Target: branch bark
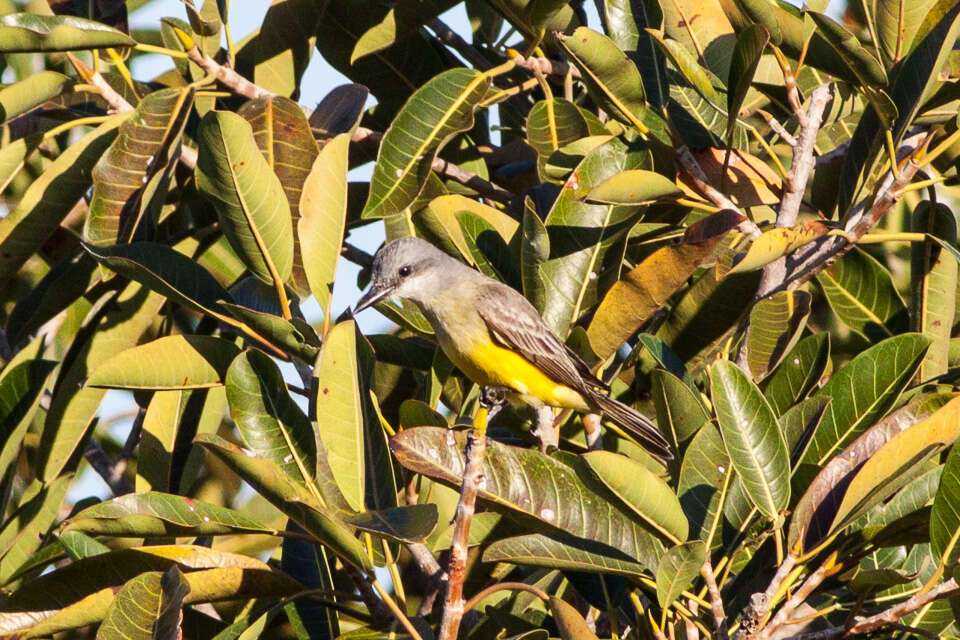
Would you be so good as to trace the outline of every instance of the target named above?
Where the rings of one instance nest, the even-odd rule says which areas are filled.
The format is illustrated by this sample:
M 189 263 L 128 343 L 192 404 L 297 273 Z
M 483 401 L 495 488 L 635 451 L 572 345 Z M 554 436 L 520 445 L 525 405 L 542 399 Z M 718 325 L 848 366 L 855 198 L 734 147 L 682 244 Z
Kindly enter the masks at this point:
M 449 560 L 447 588 L 438 640 L 456 640 L 464 611 L 463 584 L 465 578 L 469 531 L 474 513 L 479 489 L 484 482 L 483 463 L 486 447 L 486 436 L 484 430 L 472 429 L 468 436 L 465 455 L 466 461 L 462 478 L 461 496 L 457 507 Z

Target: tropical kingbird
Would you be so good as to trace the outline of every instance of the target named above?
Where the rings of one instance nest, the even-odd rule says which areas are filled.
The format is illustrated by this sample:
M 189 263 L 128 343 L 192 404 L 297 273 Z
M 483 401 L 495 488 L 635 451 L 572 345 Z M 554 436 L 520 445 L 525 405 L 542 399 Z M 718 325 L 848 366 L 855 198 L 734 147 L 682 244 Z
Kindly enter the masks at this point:
M 634 409 L 606 395 L 607 386 L 592 373 L 588 365 L 552 333 L 531 303 L 514 289 L 482 274 L 420 239 L 410 237 L 393 241 L 381 248 L 374 257 L 370 290 L 358 301 L 354 314 L 387 298 L 407 299 L 415 303 L 427 318 L 444 353 L 468 377 L 482 386 L 501 386 L 512 391 L 511 396 L 534 406 L 550 406 L 604 414 L 657 456 L 668 458 L 672 457 L 667 443 L 653 424 Z

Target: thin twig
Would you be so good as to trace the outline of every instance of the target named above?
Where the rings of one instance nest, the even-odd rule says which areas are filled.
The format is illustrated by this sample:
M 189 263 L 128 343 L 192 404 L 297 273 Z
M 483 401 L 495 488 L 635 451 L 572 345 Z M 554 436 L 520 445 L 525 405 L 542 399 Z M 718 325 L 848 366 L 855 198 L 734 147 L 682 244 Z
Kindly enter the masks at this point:
M 686 145 L 679 145 L 676 150 L 676 156 L 681 166 L 699 191 L 718 207 L 722 209 L 731 209 L 736 211 L 740 209 L 728 197 L 708 183 L 708 179 L 697 161 Z M 753 239 L 761 235 L 760 230 L 752 220 L 745 216 L 743 221 L 738 226 L 738 230 L 745 235 Z
M 769 128 L 791 147 L 795 147 L 797 144 L 797 139 L 778 121 L 773 116 L 773 115 L 759 108 L 756 112 L 763 117 Z
M 441 176 L 448 178 L 473 189 L 486 198 L 505 204 L 510 203 L 513 198 L 512 192 L 481 178 L 477 175 L 463 169 L 457 165 L 437 157 L 432 164 L 432 169 Z
M 187 55 L 190 60 L 202 68 L 206 73 L 215 77 L 223 85 L 239 95 L 252 99 L 274 97 L 276 94 L 246 79 L 230 67 L 218 63 L 200 50 L 197 46 L 187 49 Z
M 462 481 L 461 496 L 457 507 L 449 560 L 447 589 L 438 640 L 456 640 L 464 611 L 463 584 L 465 578 L 469 531 L 474 513 L 480 486 L 484 482 L 483 463 L 486 447 L 486 434 L 473 429 L 469 434 L 466 449 L 466 461 Z
M 771 620 L 764 628 L 760 637 L 768 638 L 782 625 L 789 620 L 793 613 L 827 577 L 834 574 L 841 565 L 836 565 L 836 554 L 831 554 L 804 582 L 792 595 L 777 612 Z
M 377 596 L 373 586 L 368 578 L 360 571 L 354 567 L 350 566 L 345 566 L 345 571 L 352 581 L 365 605 L 370 613 L 378 622 L 383 623 L 388 622 L 394 619 L 393 613 L 383 600 Z
M 728 623 L 720 590 L 717 584 L 711 561 L 709 557 L 700 570 L 701 575 L 704 579 L 710 598 L 711 611 L 714 618 L 718 640 L 728 640 Z
M 564 62 L 551 60 L 546 58 L 534 57 L 526 57 L 518 55 L 512 59 L 516 64 L 516 66 L 531 71 L 537 69 L 545 75 L 565 76 L 569 74 L 573 80 L 581 79 L 582 75 L 576 67 Z
M 541 589 L 525 583 L 519 582 L 504 582 L 493 585 L 482 590 L 475 595 L 468 601 L 464 604 L 464 613 L 468 612 L 478 605 L 482 601 L 495 593 L 506 590 L 511 591 L 524 591 L 534 595 L 545 603 L 549 601 L 549 595 Z
M 464 59 L 472 64 L 476 68 L 484 71 L 489 69 L 493 66 L 483 55 L 477 48 L 467 42 L 444 22 L 438 18 L 434 18 L 425 24 L 431 30 L 432 30 L 439 40 L 452 48 L 460 54 Z
M 131 429 L 125 442 L 120 452 L 112 473 L 113 481 L 117 482 L 122 479 L 127 467 L 128 461 L 131 457 L 140 440 L 142 429 L 146 414 L 146 410 L 142 407 L 138 407 L 137 412 L 132 424 Z
M 877 195 L 868 209 L 866 199 L 849 214 L 844 236 L 838 235 L 828 235 L 811 244 L 809 249 L 796 256 L 793 264 L 782 282 L 774 284 L 772 289 L 759 292 L 758 296 L 765 297 L 773 294 L 781 290 L 794 289 L 802 284 L 830 265 L 855 246 L 858 240 L 870 230 L 902 196 L 905 189 L 921 166 L 912 158 L 921 144 L 924 134 L 919 134 L 908 139 L 901 148 L 907 159 L 896 178 L 891 170 L 887 172 L 876 190 Z
M 109 487 L 114 496 L 118 496 L 133 493 L 134 489 L 123 475 L 118 475 L 115 471 L 115 464 L 95 440 L 91 439 L 86 446 L 84 452 L 84 457 L 91 466 L 101 477 Z
M 902 617 L 925 606 L 931 602 L 956 595 L 956 591 L 960 590 L 960 585 L 953 577 L 926 592 L 920 593 L 884 611 L 869 617 L 863 618 L 848 628 L 836 627 L 814 632 L 795 635 L 784 640 L 832 640 L 836 638 L 847 637 L 857 634 L 865 633 L 884 626 L 891 626 L 904 627 L 897 623 Z M 917 632 L 911 626 L 910 632 Z
M 447 587 L 438 640 L 456 640 L 464 612 L 463 587 L 466 571 L 469 532 L 480 488 L 486 483 L 483 467 L 486 448 L 486 428 L 493 417 L 502 407 L 505 401 L 504 389 L 497 387 L 484 387 L 481 391 L 480 409 L 474 419 L 474 428 L 468 433 L 460 498 L 457 506 L 449 558 Z

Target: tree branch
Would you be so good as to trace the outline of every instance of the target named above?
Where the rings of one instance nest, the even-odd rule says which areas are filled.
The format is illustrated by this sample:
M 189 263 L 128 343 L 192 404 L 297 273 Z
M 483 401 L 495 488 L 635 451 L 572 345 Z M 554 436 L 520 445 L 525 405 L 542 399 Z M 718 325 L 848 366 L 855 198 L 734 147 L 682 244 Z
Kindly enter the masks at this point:
M 714 618 L 718 640 L 728 640 L 728 626 L 722 598 L 709 557 L 701 568 L 700 572 L 707 587 L 710 599 L 711 611 Z
M 696 188 L 714 204 L 722 209 L 731 209 L 739 212 L 739 207 L 725 195 L 709 184 L 706 176 L 699 164 L 686 145 L 679 145 L 676 150 L 676 156 L 681 166 L 686 172 Z M 739 231 L 751 238 L 759 237 L 761 233 L 756 224 L 745 215 L 744 220 L 738 226 Z
M 896 623 L 904 616 L 923 607 L 936 600 L 954 596 L 960 587 L 954 577 L 925 592 L 916 594 L 910 598 L 884 611 L 869 617 L 862 618 L 848 628 L 836 627 L 815 632 L 800 634 L 784 640 L 830 640 L 868 632 L 884 626 L 900 626 Z
M 462 478 L 461 496 L 457 507 L 449 560 L 447 588 L 438 640 L 456 640 L 464 611 L 463 584 L 465 578 L 469 531 L 475 510 L 476 501 L 480 486 L 484 481 L 483 467 L 486 445 L 486 435 L 475 429 L 469 433 L 466 448 L 466 461 Z

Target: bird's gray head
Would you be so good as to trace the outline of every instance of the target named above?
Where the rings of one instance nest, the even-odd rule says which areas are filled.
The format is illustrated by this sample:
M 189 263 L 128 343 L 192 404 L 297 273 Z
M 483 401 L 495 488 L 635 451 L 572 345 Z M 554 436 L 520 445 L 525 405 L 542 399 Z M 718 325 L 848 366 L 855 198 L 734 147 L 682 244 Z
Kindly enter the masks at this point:
M 425 296 L 436 291 L 462 268 L 468 269 L 458 261 L 452 258 L 422 239 L 411 237 L 394 240 L 383 247 L 375 255 L 372 267 L 372 276 L 369 290 L 361 298 L 354 309 L 355 313 L 391 297 L 410 300 L 420 303 L 426 302 Z

